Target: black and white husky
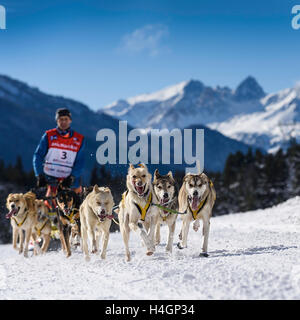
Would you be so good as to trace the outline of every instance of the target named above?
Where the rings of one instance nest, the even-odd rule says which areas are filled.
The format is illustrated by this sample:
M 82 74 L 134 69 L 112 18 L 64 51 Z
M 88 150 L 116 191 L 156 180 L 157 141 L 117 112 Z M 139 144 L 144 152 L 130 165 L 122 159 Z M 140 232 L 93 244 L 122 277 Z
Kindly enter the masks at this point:
M 171 170 L 165 175 L 161 175 L 157 169 L 156 169 L 154 173 L 153 188 L 155 194 L 161 206 L 178 211 L 178 190 L 174 179 Z M 161 224 L 167 224 L 169 229 L 168 242 L 167 241 L 166 251 L 172 252 L 172 247 L 177 216 L 178 215 L 162 209 L 159 209 L 159 217 L 156 226 L 156 232 L 155 236 L 156 244 L 160 244 L 160 228 Z

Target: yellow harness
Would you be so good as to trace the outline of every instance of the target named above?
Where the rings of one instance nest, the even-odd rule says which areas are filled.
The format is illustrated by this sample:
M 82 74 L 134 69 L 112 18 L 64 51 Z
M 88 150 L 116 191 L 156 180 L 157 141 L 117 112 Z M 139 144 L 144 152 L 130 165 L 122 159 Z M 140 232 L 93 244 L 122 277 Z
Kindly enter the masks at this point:
M 36 226 L 35 229 L 37 231 L 37 235 L 40 236 L 41 234 L 41 232 L 47 223 L 48 221 L 48 219 L 45 219 L 45 221 L 41 228 L 39 230 Z
M 70 222 L 72 224 L 76 223 L 75 222 L 74 218 L 75 219 L 77 214 L 75 214 L 76 210 L 77 212 L 80 211 L 76 208 L 75 208 L 71 211 L 73 212 L 69 215 L 66 215 L 66 216 Z
M 134 203 L 139 211 L 141 215 L 141 220 L 144 221 L 145 221 L 146 214 L 150 207 L 152 199 L 152 194 L 151 192 L 149 196 L 146 204 L 145 207 L 142 207 L 138 204 L 134 202 Z
M 144 221 L 147 213 L 151 205 L 152 197 L 152 193 L 150 193 L 146 204 L 145 207 L 141 207 L 138 203 L 134 202 L 134 203 L 138 210 L 141 215 L 141 220 Z M 122 194 L 122 205 L 124 208 L 125 204 L 125 197 L 127 196 L 128 192 L 128 190 Z
M 125 199 L 128 193 L 128 190 L 122 194 L 122 202 L 121 202 L 123 209 L 125 206 Z
M 192 207 L 191 209 L 189 202 L 188 204 L 189 208 L 192 213 L 193 219 L 196 220 L 198 214 L 201 210 L 205 204 L 207 200 L 208 196 L 206 198 L 202 200 L 196 210 L 192 210 Z M 209 180 L 210 186 L 211 187 L 213 187 L 213 184 L 211 180 Z M 214 195 L 214 200 L 215 202 L 216 198 Z
M 190 204 L 188 204 L 189 208 L 192 213 L 193 219 L 196 220 L 198 214 L 202 208 L 205 204 L 208 197 L 205 198 L 205 199 L 201 201 L 197 209 L 196 210 L 192 210 L 192 207 L 191 209 Z
M 21 227 L 27 218 L 28 214 L 28 210 L 25 216 L 25 217 L 22 222 L 18 223 L 17 219 L 14 217 L 11 218 L 14 220 L 18 227 Z

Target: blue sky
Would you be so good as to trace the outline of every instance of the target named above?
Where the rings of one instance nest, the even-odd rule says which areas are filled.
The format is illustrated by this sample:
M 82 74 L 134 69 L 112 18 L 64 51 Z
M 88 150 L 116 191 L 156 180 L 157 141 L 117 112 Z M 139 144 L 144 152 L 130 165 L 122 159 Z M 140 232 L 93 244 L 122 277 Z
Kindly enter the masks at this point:
M 91 0 L 0 0 L 7 10 L 7 30 L 0 30 L 0 72 L 28 83 L 48 93 L 66 96 L 83 102 L 96 110 L 118 99 L 154 91 L 179 82 L 191 79 L 197 79 L 211 86 L 219 85 L 234 88 L 248 75 L 255 76 L 267 93 L 293 86 L 300 78 L 300 30 L 294 30 L 291 26 L 293 4 L 300 4 L 300 0 L 296 1 L 288 0 L 251 1 L 229 0 L 159 0 L 137 1 L 115 0 L 111 1 Z

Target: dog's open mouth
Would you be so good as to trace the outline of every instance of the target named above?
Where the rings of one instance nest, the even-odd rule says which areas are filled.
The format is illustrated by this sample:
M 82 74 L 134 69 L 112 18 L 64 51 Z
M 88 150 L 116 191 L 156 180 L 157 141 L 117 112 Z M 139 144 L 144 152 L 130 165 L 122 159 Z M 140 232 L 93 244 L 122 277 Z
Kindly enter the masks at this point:
M 106 216 L 105 214 L 98 214 L 98 216 L 101 222 L 103 222 L 105 220 Z
M 200 202 L 200 200 L 199 196 L 192 196 L 194 197 L 189 196 L 189 201 L 191 205 L 192 210 L 197 210 Z
M 6 219 L 8 219 L 12 217 L 12 216 L 16 216 L 18 214 L 19 208 L 14 208 L 10 210 L 8 214 L 6 214 Z
M 161 200 L 160 198 L 160 203 L 163 207 L 165 205 L 169 202 L 169 198 L 162 198 Z M 164 214 L 167 214 L 169 212 L 164 210 L 164 212 L 163 210 Z
M 64 209 L 63 211 L 65 215 L 69 216 L 71 212 L 71 208 L 66 208 L 68 209 Z
M 160 201 L 161 206 L 162 205 L 165 204 L 169 202 L 169 198 L 162 198 Z
M 134 184 L 135 189 L 139 195 L 143 195 L 144 194 L 145 184 L 144 186 L 140 186 L 136 184 Z

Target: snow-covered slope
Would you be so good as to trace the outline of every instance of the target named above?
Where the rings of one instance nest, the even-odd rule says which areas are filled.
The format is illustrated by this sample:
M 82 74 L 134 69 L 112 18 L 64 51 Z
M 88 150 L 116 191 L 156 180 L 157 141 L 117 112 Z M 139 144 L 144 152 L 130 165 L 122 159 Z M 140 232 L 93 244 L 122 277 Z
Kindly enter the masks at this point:
M 102 261 L 99 256 L 93 256 L 89 263 L 85 262 L 81 252 L 76 252 L 68 260 L 59 252 L 50 252 L 44 256 L 32 257 L 25 259 L 12 249 L 11 245 L 0 245 L 0 299 L 153 299 L 300 299 L 300 197 L 296 197 L 272 208 L 211 218 L 209 246 L 210 256 L 206 258 L 199 258 L 200 246 L 200 231 L 196 233 L 190 229 L 187 250 L 179 250 L 174 246 L 172 255 L 166 254 L 163 245 L 158 246 L 155 254 L 150 257 L 146 256 L 140 240 L 134 233 L 130 238 L 130 247 L 133 254 L 132 262 L 124 262 L 124 249 L 120 233 L 111 234 L 106 260 Z M 162 227 L 162 244 L 166 243 L 166 228 Z M 176 237 L 180 229 L 181 222 L 179 218 L 176 229 Z

